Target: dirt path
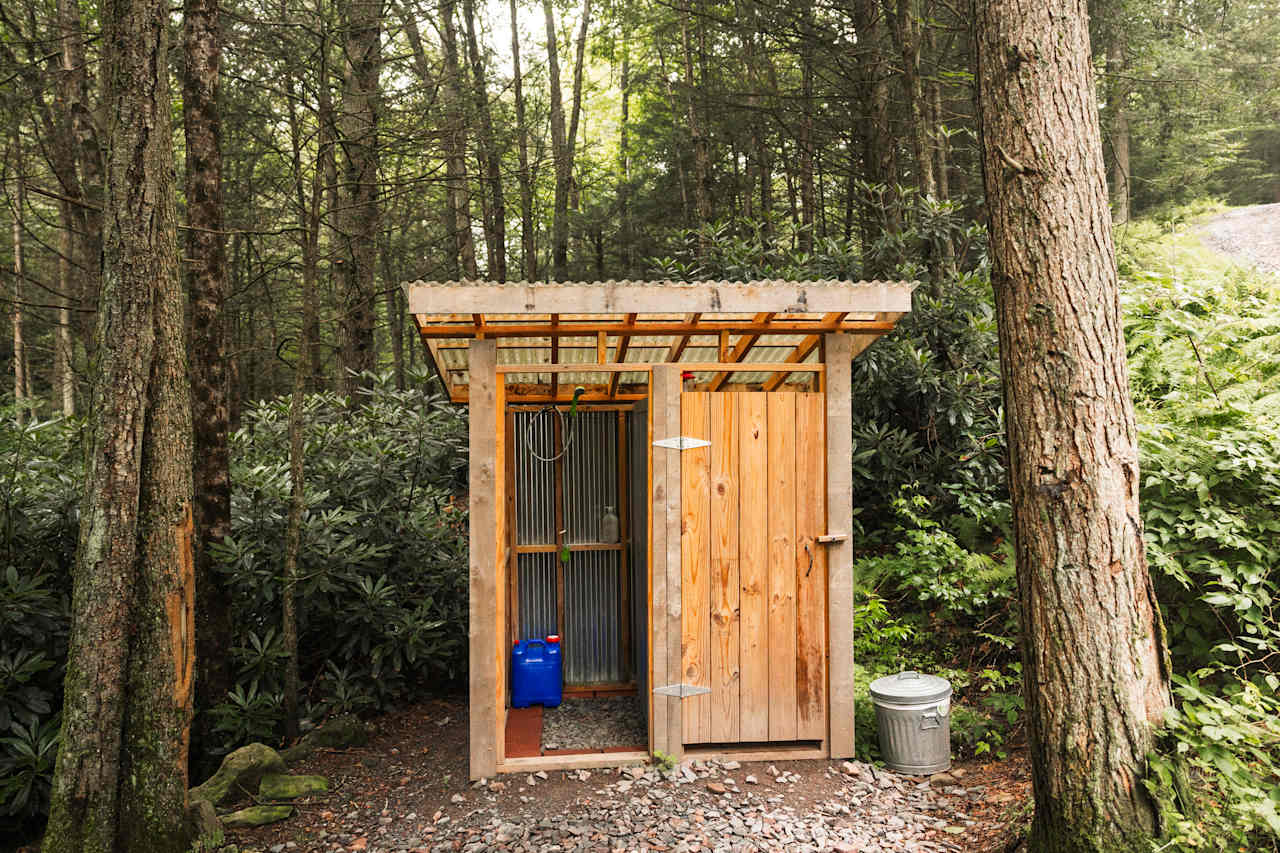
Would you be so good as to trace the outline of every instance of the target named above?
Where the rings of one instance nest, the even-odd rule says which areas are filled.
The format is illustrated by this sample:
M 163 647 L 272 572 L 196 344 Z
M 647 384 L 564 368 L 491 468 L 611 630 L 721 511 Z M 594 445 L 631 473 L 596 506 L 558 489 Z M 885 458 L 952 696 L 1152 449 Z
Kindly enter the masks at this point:
M 1198 227 L 1197 232 L 1209 247 L 1233 258 L 1243 264 L 1280 275 L 1280 203 L 1236 208 L 1214 217 Z
M 826 853 L 832 851 L 939 853 L 1001 850 L 1029 813 L 1030 785 L 1027 757 L 1019 751 L 1005 761 L 961 762 L 954 773 L 929 779 L 899 776 L 859 763 L 804 761 L 770 764 L 690 763 L 667 775 L 650 766 L 618 771 L 562 772 L 502 778 L 483 785 L 469 784 L 466 773 L 467 710 L 462 696 L 428 702 L 374 720 L 375 733 L 366 748 L 320 752 L 291 770 L 326 775 L 332 786 L 329 794 L 296 802 L 297 814 L 272 826 L 227 833 L 241 853 L 542 853 L 546 851 L 788 851 L 792 853 Z

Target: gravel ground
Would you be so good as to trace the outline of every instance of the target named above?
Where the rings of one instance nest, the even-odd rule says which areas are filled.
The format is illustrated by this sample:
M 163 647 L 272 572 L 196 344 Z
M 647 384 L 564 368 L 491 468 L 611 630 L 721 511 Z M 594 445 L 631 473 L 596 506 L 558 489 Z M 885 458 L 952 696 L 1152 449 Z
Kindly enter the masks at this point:
M 593 698 L 566 698 L 559 707 L 545 709 L 543 713 L 542 746 L 546 749 L 602 749 L 621 746 L 645 745 L 647 740 L 643 708 L 637 696 L 628 696 Z
M 1280 203 L 1239 208 L 1216 216 L 1199 227 L 1198 232 L 1210 248 L 1265 271 L 1280 274 Z
M 326 775 L 331 785 L 329 793 L 297 801 L 292 818 L 264 827 L 228 832 L 238 853 L 426 853 L 498 851 L 783 851 L 797 853 L 834 851 L 944 853 L 959 851 L 1003 851 L 1025 826 L 1030 813 L 1030 770 L 1023 750 L 1002 761 L 966 762 L 934 778 L 903 777 L 861 763 L 815 760 L 768 763 L 688 762 L 664 774 L 654 766 L 515 775 L 473 784 L 466 777 L 467 716 L 465 695 L 429 702 L 381 717 L 366 748 L 321 751 L 291 770 Z

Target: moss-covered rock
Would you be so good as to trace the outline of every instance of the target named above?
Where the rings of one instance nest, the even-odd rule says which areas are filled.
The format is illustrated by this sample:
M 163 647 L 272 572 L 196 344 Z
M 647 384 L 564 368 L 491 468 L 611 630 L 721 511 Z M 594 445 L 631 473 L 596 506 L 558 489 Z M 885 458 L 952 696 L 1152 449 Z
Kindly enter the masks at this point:
M 289 800 L 328 792 L 328 782 L 325 777 L 317 775 L 294 775 L 272 774 L 262 777 L 259 789 L 260 798 L 268 800 Z
M 284 820 L 291 816 L 293 812 L 293 807 L 289 805 L 256 805 L 226 815 L 223 819 L 224 825 L 231 828 L 238 828 L 260 826 Z
M 186 828 L 189 847 L 196 849 L 213 849 L 221 846 L 224 840 L 223 827 L 212 804 L 207 799 L 191 798 L 186 813 Z
M 190 798 L 203 799 L 214 805 L 218 805 L 230 798 L 243 793 L 251 793 L 258 788 L 263 775 L 285 773 L 287 769 L 283 758 L 273 749 L 263 744 L 254 743 L 236 750 L 226 756 L 218 770 L 210 779 L 190 790 Z

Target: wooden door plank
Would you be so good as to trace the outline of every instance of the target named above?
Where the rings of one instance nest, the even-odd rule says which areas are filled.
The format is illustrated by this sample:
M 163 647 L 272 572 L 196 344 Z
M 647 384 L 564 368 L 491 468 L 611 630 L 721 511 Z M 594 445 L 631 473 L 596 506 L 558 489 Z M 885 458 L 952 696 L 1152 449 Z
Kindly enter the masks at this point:
M 795 665 L 796 661 L 795 539 L 796 473 L 796 443 L 795 438 L 796 394 L 780 392 L 767 394 L 767 432 L 768 478 L 770 493 L 768 520 L 768 634 L 770 667 L 768 741 L 796 740 L 797 722 Z
M 826 550 L 816 539 L 825 532 L 826 516 L 825 447 L 825 414 L 822 395 L 818 393 L 797 393 L 796 398 L 796 584 L 797 636 L 796 661 L 797 739 L 826 740 Z
M 505 758 L 505 734 L 508 699 L 507 695 L 510 648 L 505 640 L 508 630 L 509 613 L 507 605 L 508 569 L 510 562 L 510 545 L 507 488 L 508 448 L 505 385 L 501 377 L 495 377 L 495 435 L 494 496 L 496 552 L 494 569 L 495 575 L 494 651 L 497 676 L 493 700 L 497 712 L 494 727 L 496 762 L 501 763 Z
M 740 740 L 750 742 L 769 741 L 768 551 L 769 547 L 768 507 L 770 499 L 768 469 L 767 418 L 767 396 L 758 392 L 731 395 L 738 400 L 739 496 L 739 533 L 738 556 L 740 592 L 740 658 L 739 662 L 740 678 Z
M 711 470 L 710 475 L 710 629 L 711 743 L 731 743 L 740 740 L 739 657 L 739 458 L 737 433 L 740 428 L 737 399 L 743 395 L 714 393 L 710 397 Z
M 710 636 L 709 606 L 710 598 L 710 518 L 710 452 L 706 446 L 681 452 L 681 595 L 682 611 L 681 634 L 681 683 L 710 688 L 709 656 Z M 681 395 L 680 435 L 711 441 L 709 394 L 702 392 L 686 392 Z M 683 742 L 689 744 L 710 742 L 711 696 L 703 694 L 682 700 Z

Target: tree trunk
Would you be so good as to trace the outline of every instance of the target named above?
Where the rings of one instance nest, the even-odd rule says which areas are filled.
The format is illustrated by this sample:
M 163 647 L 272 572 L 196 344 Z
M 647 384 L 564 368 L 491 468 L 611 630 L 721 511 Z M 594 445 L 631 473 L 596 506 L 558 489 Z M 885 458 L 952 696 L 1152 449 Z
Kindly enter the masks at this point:
M 344 7 L 347 63 L 340 117 L 340 134 L 343 145 L 346 196 L 341 205 L 341 315 L 343 380 L 346 393 L 352 395 L 366 382 L 358 375 L 376 368 L 374 329 L 375 266 L 379 228 L 378 177 L 378 112 L 382 0 L 346 0 Z
M 1130 220 L 1130 130 L 1127 104 L 1128 88 L 1124 81 L 1118 76 L 1111 81 L 1110 96 L 1112 104 L 1110 133 L 1113 153 L 1112 176 L 1112 199 L 1113 219 L 1116 224 L 1124 224 Z M 1125 67 L 1124 49 L 1118 37 L 1114 37 L 1108 49 L 1107 64 L 1108 72 L 1113 75 L 1122 75 Z
M 72 197 L 84 204 L 74 205 L 73 221 L 76 228 L 73 262 L 77 285 L 71 294 L 80 307 L 92 310 L 76 312 L 72 321 L 77 324 L 76 332 L 86 344 L 90 344 L 93 334 L 93 309 L 97 303 L 100 282 L 103 218 L 104 167 L 93 105 L 90 101 L 90 87 L 84 34 L 79 5 L 73 0 L 58 0 L 57 8 L 61 46 L 61 97 L 70 123 L 73 140 L 72 168 L 77 174 L 72 187 L 63 186 Z
M 29 391 L 29 385 L 26 373 L 26 357 L 24 336 L 23 285 L 25 277 L 23 251 L 23 217 L 24 195 L 23 181 L 19 177 L 14 201 L 11 205 L 13 253 L 13 296 L 12 329 L 15 414 L 19 427 L 25 423 Z M 16 156 L 20 162 L 22 155 L 18 150 Z
M 229 469 L 229 417 L 228 328 L 224 305 L 227 295 L 223 218 L 221 132 L 219 93 L 222 36 L 218 0 L 185 0 L 183 23 L 184 74 L 183 79 L 183 123 L 186 145 L 186 191 L 188 223 L 185 272 L 191 311 L 191 355 L 193 442 L 193 472 L 197 600 L 197 706 L 208 710 L 222 700 L 234 682 L 227 651 L 232 641 L 230 594 L 215 568 L 208 546 L 221 541 L 231 532 L 231 489 Z M 195 728 L 197 757 L 215 745 L 211 717 L 202 714 Z
M 325 198 L 329 202 L 328 233 L 330 240 L 337 241 L 333 225 L 339 214 L 336 144 L 338 137 L 329 83 L 329 67 L 332 40 L 326 17 L 323 13 L 324 0 L 317 0 L 316 17 L 323 22 L 318 46 L 317 79 L 317 153 L 318 161 L 310 211 L 309 232 L 313 253 L 313 274 L 318 273 L 318 255 L 325 218 L 322 214 Z M 327 384 L 323 345 L 317 312 L 312 315 L 314 325 L 304 331 L 311 345 L 310 381 L 312 390 L 321 391 Z M 330 298 L 332 294 L 333 274 L 331 265 L 328 281 Z M 313 288 L 318 288 L 318 278 L 313 277 Z
M 453 214 L 452 220 L 447 223 L 453 237 L 456 277 L 475 280 L 478 276 L 473 236 L 471 230 L 470 197 L 466 163 L 467 118 L 464 109 L 462 89 L 462 74 L 459 61 L 456 30 L 454 20 L 455 0 L 440 0 L 438 7 L 444 55 L 445 77 L 442 86 L 445 98 L 446 125 L 442 133 L 446 166 L 448 202 Z
M 463 0 L 468 46 L 477 111 L 480 121 L 480 158 L 484 164 L 490 199 L 487 221 L 488 264 L 487 272 L 490 279 L 505 283 L 507 275 L 505 220 L 506 216 L 501 177 L 501 166 L 487 91 L 485 71 L 476 28 L 474 0 Z
M 543 7 L 547 38 L 547 47 L 551 97 L 551 128 L 555 174 L 555 190 L 553 214 L 552 243 L 553 279 L 564 281 L 568 276 L 568 259 L 570 186 L 573 178 L 574 148 L 580 116 L 585 43 L 591 14 L 591 0 L 583 0 L 582 17 L 577 41 L 573 83 L 573 99 L 570 125 L 566 132 L 561 89 L 557 38 L 554 13 L 550 0 L 544 0 Z
M 538 275 L 533 206 L 533 191 L 528 152 L 528 138 L 520 54 L 517 0 L 510 0 L 510 13 L 512 40 L 513 77 L 519 164 L 519 178 L 521 201 L 522 276 L 525 281 L 535 281 Z M 556 82 L 558 88 L 558 72 Z
M 619 171 L 617 192 L 619 215 L 619 257 L 624 277 L 630 278 L 632 263 L 631 181 L 630 134 L 629 120 L 631 88 L 630 51 L 630 38 L 628 33 L 622 33 L 622 53 L 620 78 L 621 108 L 619 135 L 618 167 Z
M 915 7 L 916 0 L 886 0 L 885 15 L 889 29 L 902 60 L 902 83 L 907 104 L 911 147 L 917 170 L 917 186 L 922 197 L 936 196 L 929 132 L 926 119 L 920 60 L 922 43 L 921 28 L 923 24 Z
M 699 257 L 704 260 L 709 249 L 706 231 L 702 226 L 708 224 L 712 219 L 711 203 L 709 191 L 710 179 L 709 149 L 705 129 L 695 103 L 695 93 L 699 87 L 694 75 L 691 29 L 695 26 L 691 7 L 687 1 L 681 8 L 681 36 L 683 52 L 683 66 L 686 101 L 686 117 L 693 150 L 694 172 L 693 181 L 696 224 L 699 229 Z
M 815 151 L 813 111 L 814 107 L 812 29 L 812 5 L 807 1 L 802 10 L 800 40 L 801 86 L 800 111 L 796 137 L 800 202 L 800 220 L 799 247 L 804 254 L 809 255 L 813 252 L 815 224 Z
M 59 307 L 55 339 L 55 390 L 63 416 L 72 417 L 75 413 L 75 382 L 73 362 L 72 313 L 67 305 L 72 299 L 72 291 L 74 240 L 72 228 L 73 217 L 70 212 L 71 204 L 64 201 L 60 206 L 58 274 L 58 283 L 63 305 Z
M 891 278 L 902 259 L 894 252 L 878 251 L 874 249 L 885 235 L 895 236 L 901 232 L 902 224 L 896 189 L 898 181 L 895 138 L 890 123 L 889 68 L 885 45 L 887 40 L 879 0 L 860 0 L 853 5 L 853 15 L 860 46 L 866 44 L 858 54 L 858 85 L 862 111 L 862 169 L 866 184 L 872 189 L 860 201 L 860 234 L 863 257 L 863 276 L 870 279 Z
M 1170 700 L 1164 629 L 1146 564 L 1138 503 L 1139 477 L 1135 419 L 1131 402 L 1084 0 L 1056 0 L 1030 5 L 1007 0 L 981 0 L 975 4 L 978 101 L 1005 404 L 1022 628 L 1022 650 L 1036 810 L 1030 849 L 1041 851 L 1145 850 L 1158 825 L 1155 807 L 1143 787 L 1145 757 Z
M 194 577 L 190 385 L 186 361 L 185 299 L 178 272 L 167 62 L 168 6 L 158 0 L 115 0 L 103 9 L 104 84 L 111 136 L 103 238 L 102 293 L 97 325 L 98 371 L 95 377 L 81 527 L 74 575 L 73 610 L 60 747 L 52 787 L 51 811 L 43 849 L 47 853 L 73 853 L 141 850 L 180 853 L 187 849 L 183 825 L 187 786 L 187 749 L 194 670 Z

